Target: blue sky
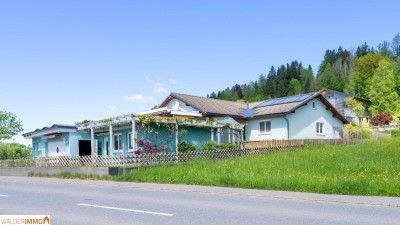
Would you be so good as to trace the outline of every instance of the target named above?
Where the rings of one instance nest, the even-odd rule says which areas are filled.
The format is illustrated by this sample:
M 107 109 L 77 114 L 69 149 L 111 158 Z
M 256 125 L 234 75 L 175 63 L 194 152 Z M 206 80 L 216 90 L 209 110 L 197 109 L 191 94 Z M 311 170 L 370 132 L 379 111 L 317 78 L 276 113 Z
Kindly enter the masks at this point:
M 336 49 L 340 46 L 352 50 L 365 41 L 375 47 L 385 40 L 390 41 L 400 30 L 398 17 L 399 1 L 329 1 L 325 0 L 305 1 L 135 1 L 81 1 L 31 1 L 1 0 L 0 8 L 0 110 L 11 111 L 21 119 L 26 132 L 56 123 L 71 124 L 87 119 L 96 120 L 118 115 L 142 111 L 150 108 L 165 99 L 170 91 L 203 96 L 214 91 L 220 90 L 237 83 L 241 84 L 257 78 L 259 74 L 267 73 L 271 65 L 279 66 L 296 59 L 317 70 L 326 49 Z M 27 144 L 31 142 L 17 135 L 15 141 Z

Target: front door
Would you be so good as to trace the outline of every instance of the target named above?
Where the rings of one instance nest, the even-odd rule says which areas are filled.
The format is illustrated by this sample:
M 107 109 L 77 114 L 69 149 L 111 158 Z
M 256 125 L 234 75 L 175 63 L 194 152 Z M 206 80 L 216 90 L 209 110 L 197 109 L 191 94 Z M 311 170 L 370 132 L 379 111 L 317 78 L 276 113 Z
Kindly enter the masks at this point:
M 101 154 L 105 155 L 109 155 L 109 144 L 108 137 L 106 137 L 104 138 L 104 142 L 103 147 L 104 145 L 103 149 L 103 153 Z

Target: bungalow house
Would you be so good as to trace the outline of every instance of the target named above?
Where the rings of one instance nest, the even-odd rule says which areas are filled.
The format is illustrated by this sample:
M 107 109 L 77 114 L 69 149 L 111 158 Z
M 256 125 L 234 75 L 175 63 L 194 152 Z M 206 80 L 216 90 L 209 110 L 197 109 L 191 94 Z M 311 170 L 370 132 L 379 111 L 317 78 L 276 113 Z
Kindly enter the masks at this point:
M 40 129 L 37 129 L 34 131 L 23 134 L 24 137 L 32 139 L 32 152 L 33 158 L 37 157 L 52 156 L 62 156 L 83 155 L 87 155 L 90 151 L 90 134 L 83 132 L 78 132 L 76 126 L 55 124 L 50 127 L 44 127 Z
M 176 109 L 180 108 L 183 110 L 202 113 L 202 117 L 212 118 L 216 118 L 229 116 L 240 124 L 244 124 L 243 140 L 247 141 L 270 140 L 301 139 L 341 139 L 342 126 L 348 122 L 320 92 L 311 93 L 262 101 L 248 104 L 202 97 L 173 93 L 161 104 L 159 110 L 167 113 L 163 115 L 168 115 L 168 111 L 172 108 Z
M 371 112 L 369 110 L 371 103 L 368 99 L 366 99 L 337 91 L 328 89 L 323 89 L 319 92 L 336 108 L 336 110 L 344 116 L 349 122 L 353 122 L 357 124 L 362 124 L 369 125 L 370 120 L 372 116 Z M 362 117 L 358 117 L 352 109 L 351 107 L 346 104 L 345 100 L 351 97 L 354 97 L 355 99 L 361 103 L 362 103 L 365 108 L 364 112 Z
M 57 125 L 23 134 L 27 138 L 32 138 L 35 156 L 66 155 L 111 155 L 138 154 L 144 151 L 149 152 L 168 152 L 177 151 L 179 142 L 184 141 L 199 146 L 208 141 L 212 141 L 216 143 L 234 143 L 239 144 L 245 141 L 301 139 L 340 139 L 343 124 L 349 123 L 328 100 L 319 92 L 311 93 L 250 103 L 242 103 L 176 93 L 172 93 L 160 104 L 159 108 L 139 113 L 119 116 L 98 121 L 87 121 L 71 126 L 64 127 Z

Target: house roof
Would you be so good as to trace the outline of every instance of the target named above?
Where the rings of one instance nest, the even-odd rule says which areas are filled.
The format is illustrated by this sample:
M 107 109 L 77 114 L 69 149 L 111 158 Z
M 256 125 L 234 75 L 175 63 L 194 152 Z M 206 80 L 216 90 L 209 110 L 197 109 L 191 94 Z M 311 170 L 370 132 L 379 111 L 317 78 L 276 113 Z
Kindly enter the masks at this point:
M 312 100 L 317 98 L 326 106 L 326 110 L 329 110 L 336 117 L 344 123 L 347 124 L 348 122 L 336 109 L 320 92 L 315 92 L 311 93 L 287 97 L 269 100 L 266 101 L 258 105 L 253 108 L 254 116 L 255 117 L 267 116 L 282 115 L 286 114 L 293 113 L 299 108 L 307 104 Z M 270 105 L 265 103 L 271 101 L 275 101 L 277 104 Z M 278 103 L 280 102 L 288 102 L 286 103 Z
M 159 107 L 164 107 L 174 98 L 178 99 L 195 108 L 205 115 L 219 115 L 246 118 L 254 117 L 269 116 L 282 115 L 295 112 L 296 109 L 306 104 L 313 99 L 317 98 L 326 105 L 326 109 L 331 111 L 336 117 L 344 123 L 349 123 L 335 108 L 332 104 L 324 98 L 320 92 L 311 93 L 274 99 L 251 103 L 241 103 L 230 101 L 208 98 L 189 95 L 176 93 L 171 93 L 168 97 Z
M 42 127 L 44 128 L 34 130 L 34 131 L 23 134 L 22 135 L 23 137 L 28 138 L 36 136 L 46 135 L 54 133 L 65 132 L 73 132 L 77 130 L 76 126 L 59 124 L 55 124 L 49 127 Z
M 205 115 L 211 115 L 232 116 L 236 116 L 241 117 L 242 115 L 243 108 L 245 108 L 246 103 L 240 103 L 232 101 L 223 100 L 196 96 L 184 94 L 175 93 L 171 93 L 163 102 L 159 107 L 165 107 L 173 98 L 178 99 L 182 101 L 188 105 L 198 110 Z
M 349 97 L 353 97 L 359 100 L 365 101 L 366 102 L 370 102 L 370 100 L 365 98 L 360 97 L 345 93 L 329 89 L 325 88 L 324 88 L 320 90 L 320 93 L 323 95 L 325 95 L 326 92 L 331 93 L 343 95 Z

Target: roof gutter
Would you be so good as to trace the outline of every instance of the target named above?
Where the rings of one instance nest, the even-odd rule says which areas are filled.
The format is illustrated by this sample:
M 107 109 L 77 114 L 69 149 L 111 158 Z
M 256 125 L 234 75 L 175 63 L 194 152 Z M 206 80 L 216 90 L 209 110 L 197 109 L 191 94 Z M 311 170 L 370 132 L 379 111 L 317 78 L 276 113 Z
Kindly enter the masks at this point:
M 289 137 L 290 131 L 289 121 L 286 116 L 288 115 L 286 114 L 285 114 L 281 117 L 286 120 L 287 124 L 287 140 L 289 140 L 290 136 Z

